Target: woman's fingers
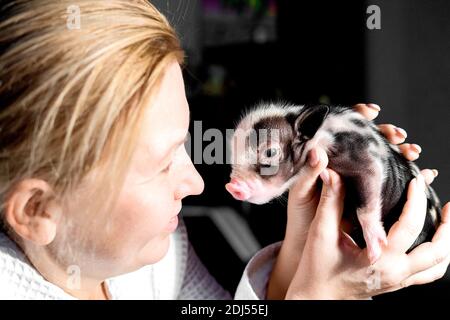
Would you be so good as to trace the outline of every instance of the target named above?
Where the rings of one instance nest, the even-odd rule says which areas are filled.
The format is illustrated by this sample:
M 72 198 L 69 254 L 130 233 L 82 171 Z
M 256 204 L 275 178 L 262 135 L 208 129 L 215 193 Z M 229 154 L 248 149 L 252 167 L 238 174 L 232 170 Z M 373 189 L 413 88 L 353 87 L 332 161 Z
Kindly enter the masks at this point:
M 302 237 L 306 235 L 315 214 L 319 197 L 317 187 L 317 180 L 321 171 L 325 169 L 328 163 L 328 158 L 324 150 L 315 147 L 308 155 L 307 165 L 303 166 L 299 173 L 299 176 L 296 183 L 289 190 L 287 213 L 288 211 L 288 222 L 286 232 L 286 237 L 291 237 L 295 238 Z
M 442 228 L 442 232 L 446 235 L 439 240 L 424 243 L 420 245 L 408 254 L 409 264 L 409 273 L 414 274 L 424 272 L 428 270 L 444 263 L 449 259 L 450 255 L 450 249 L 448 246 L 450 239 L 450 229 L 448 225 L 444 228 Z
M 379 124 L 378 127 L 380 131 L 386 138 L 390 143 L 398 145 L 404 142 L 407 136 L 406 130 L 395 126 L 391 124 Z M 375 104 L 361 104 L 356 104 L 353 108 L 367 119 L 371 120 L 375 119 L 378 115 L 380 110 L 379 106 Z M 421 152 L 421 147 L 416 144 L 403 144 L 398 147 L 407 160 L 413 161 L 416 160 Z
M 371 120 L 375 119 L 378 115 L 380 111 L 380 107 L 378 105 L 374 104 L 365 104 L 361 103 L 354 106 L 353 105 L 353 109 L 358 112 L 366 118 L 366 119 Z
M 415 284 L 424 284 L 441 278 L 445 273 L 450 262 L 450 248 L 447 243 L 450 243 L 450 201 L 442 208 L 441 223 L 431 241 L 423 244 L 414 249 L 408 256 L 410 263 L 410 268 L 413 275 L 407 278 L 402 285 L 407 286 Z
M 421 147 L 419 145 L 415 144 L 404 143 L 404 144 L 399 145 L 398 147 L 400 151 L 407 160 L 413 161 L 417 159 L 422 151 Z
M 399 144 L 404 142 L 407 136 L 407 134 L 405 130 L 401 128 L 399 128 L 391 124 L 379 124 L 378 127 L 380 131 L 389 142 L 393 144 Z
M 447 271 L 450 260 L 448 257 L 444 262 L 424 271 L 415 274 L 409 277 L 401 282 L 401 288 L 407 287 L 413 285 L 420 285 L 432 282 L 439 279 L 443 277 Z
M 402 143 L 406 140 L 407 135 L 406 131 L 391 124 L 379 124 L 378 127 L 380 131 L 387 140 L 392 144 L 396 144 L 403 155 L 406 159 L 412 161 L 416 160 L 419 156 L 422 150 L 420 146 L 416 144 Z
M 425 181 L 429 186 L 431 184 L 438 175 L 438 170 L 434 169 L 423 169 L 422 171 L 421 169 L 421 173 L 424 177 Z
M 405 141 L 407 134 L 405 130 L 401 128 L 395 126 L 391 124 L 382 124 L 377 126 L 380 131 L 386 138 L 390 143 L 398 145 L 400 150 L 404 157 L 408 160 L 412 161 L 416 160 L 421 152 L 420 146 L 416 144 L 405 144 L 399 145 Z M 375 119 L 378 115 L 380 110 L 379 106 L 375 104 L 361 104 L 356 104 L 353 108 L 367 119 L 371 120 Z
M 344 199 L 344 189 L 342 180 L 337 173 L 330 169 L 325 169 L 320 175 L 323 182 L 321 195 L 314 220 L 314 227 L 312 232 L 317 233 L 320 238 L 325 238 L 329 239 L 335 237 L 337 241 L 341 236 L 340 225 L 343 213 Z
M 302 205 L 307 203 L 311 201 L 316 191 L 316 183 L 320 173 L 325 169 L 328 164 L 328 158 L 324 150 L 320 148 L 313 148 L 308 155 L 308 165 L 303 167 L 299 174 L 299 177 L 294 185 L 290 190 L 289 195 L 291 200 L 295 201 L 295 205 Z
M 425 193 L 425 181 L 423 176 L 420 174 L 411 181 L 408 188 L 407 199 L 399 219 L 391 228 L 388 235 L 388 249 L 396 252 L 403 253 L 407 251 L 414 242 L 422 230 L 426 214 L 427 206 L 427 199 Z
M 446 244 L 438 243 L 427 242 L 420 245 L 408 254 L 409 267 L 408 274 L 413 275 L 419 273 L 425 272 L 435 267 L 444 263 L 449 259 L 450 255 L 450 251 Z M 450 237 L 448 237 L 447 240 L 448 241 Z
M 411 161 L 413 161 L 417 159 L 422 150 L 420 146 L 416 144 L 411 144 L 407 143 L 399 144 L 404 142 L 407 136 L 406 130 L 397 127 L 391 124 L 379 124 L 378 127 L 380 131 L 386 138 L 390 143 L 398 145 L 400 151 L 404 157 Z

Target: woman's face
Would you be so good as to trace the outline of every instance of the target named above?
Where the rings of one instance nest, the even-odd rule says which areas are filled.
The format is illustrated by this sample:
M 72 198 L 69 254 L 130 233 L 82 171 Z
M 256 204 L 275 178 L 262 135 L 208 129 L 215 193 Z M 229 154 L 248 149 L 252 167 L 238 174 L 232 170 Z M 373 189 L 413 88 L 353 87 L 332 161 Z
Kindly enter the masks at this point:
M 181 69 L 176 62 L 169 66 L 163 79 L 159 91 L 145 115 L 142 133 L 121 193 L 118 197 L 117 205 L 113 211 L 99 218 L 89 219 L 91 223 L 85 223 L 86 219 L 75 213 L 73 218 L 85 220 L 74 222 L 83 225 L 86 244 L 90 249 L 95 248 L 92 257 L 98 263 L 94 272 L 101 273 L 102 266 L 114 274 L 133 271 L 145 265 L 157 262 L 167 253 L 169 242 L 169 236 L 176 228 L 178 221 L 177 216 L 180 211 L 183 197 L 202 193 L 204 187 L 203 180 L 195 169 L 185 149 L 184 142 L 188 132 L 189 120 L 189 109 L 185 94 Z M 82 201 L 76 201 L 80 204 L 72 207 L 70 211 L 83 211 Z M 85 194 L 86 201 L 94 195 Z

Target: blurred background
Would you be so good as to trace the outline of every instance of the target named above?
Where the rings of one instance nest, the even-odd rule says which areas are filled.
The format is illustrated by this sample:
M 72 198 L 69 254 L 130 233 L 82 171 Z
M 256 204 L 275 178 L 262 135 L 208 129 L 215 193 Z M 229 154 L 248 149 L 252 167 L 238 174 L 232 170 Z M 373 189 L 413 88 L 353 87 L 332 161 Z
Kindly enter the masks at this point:
M 164 13 L 177 30 L 187 54 L 187 62 L 184 73 L 188 98 L 191 110 L 191 122 L 202 121 L 203 132 L 210 128 L 218 128 L 225 134 L 225 129 L 233 127 L 243 111 L 258 102 L 283 100 L 299 104 L 320 102 L 352 105 L 361 102 L 378 103 L 382 109 L 376 123 L 392 123 L 408 131 L 407 142 L 420 144 L 423 151 L 417 163 L 421 168 L 437 168 L 440 174 L 433 185 L 443 202 L 448 201 L 450 193 L 450 146 L 449 135 L 450 113 L 450 0 L 323 1 L 251 0 L 152 0 L 154 4 Z M 199 256 L 210 271 L 225 288 L 234 293 L 248 259 L 261 247 L 283 239 L 285 220 L 286 204 L 280 201 L 260 206 L 235 201 L 225 190 L 224 186 L 228 179 L 231 168 L 227 164 L 195 165 L 205 181 L 205 192 L 200 196 L 187 198 L 184 202 L 183 214 L 190 238 Z M 431 297 L 450 293 L 450 277 L 447 271 L 447 277 L 430 285 L 409 288 L 393 294 L 382 295 L 379 299 L 406 298 L 425 294 Z M 379 29 L 368 28 L 378 21 L 370 20 L 374 11 L 366 11 L 370 5 L 377 5 L 380 10 Z

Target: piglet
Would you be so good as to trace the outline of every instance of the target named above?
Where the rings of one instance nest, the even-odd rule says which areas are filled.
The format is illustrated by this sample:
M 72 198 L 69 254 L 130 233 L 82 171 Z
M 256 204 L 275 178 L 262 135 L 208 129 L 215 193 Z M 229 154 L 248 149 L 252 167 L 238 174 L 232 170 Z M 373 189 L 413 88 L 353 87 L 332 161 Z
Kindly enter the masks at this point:
M 309 151 L 314 147 L 322 148 L 327 153 L 329 160 L 328 166 L 339 174 L 343 179 L 346 190 L 344 218 L 353 226 L 350 234 L 360 247 L 366 246 L 369 262 L 373 263 L 380 257 L 383 246 L 387 244 L 386 232 L 398 220 L 405 202 L 408 183 L 420 173 L 417 166 L 403 157 L 396 146 L 389 143 L 374 124 L 349 107 L 328 105 L 307 105 L 299 106 L 276 104 L 260 104 L 243 116 L 237 127 L 231 141 L 232 170 L 230 182 L 226 184 L 226 189 L 235 199 L 256 204 L 266 203 L 287 191 L 297 179 L 299 171 L 306 163 Z M 441 219 L 441 208 L 439 200 L 432 188 L 427 186 L 427 213 L 422 231 L 408 252 L 425 241 L 430 241 Z

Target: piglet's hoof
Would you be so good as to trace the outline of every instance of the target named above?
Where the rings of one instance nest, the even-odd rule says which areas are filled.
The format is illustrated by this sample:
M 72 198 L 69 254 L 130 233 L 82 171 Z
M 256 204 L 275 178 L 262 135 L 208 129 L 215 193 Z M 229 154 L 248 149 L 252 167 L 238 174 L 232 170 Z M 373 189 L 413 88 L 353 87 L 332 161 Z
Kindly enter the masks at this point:
M 370 228 L 364 230 L 364 237 L 366 242 L 367 248 L 367 253 L 369 261 L 371 265 L 375 263 L 380 257 L 382 252 L 383 247 L 387 246 L 388 243 L 386 233 L 384 229 L 381 225 L 377 226 L 374 225 Z

